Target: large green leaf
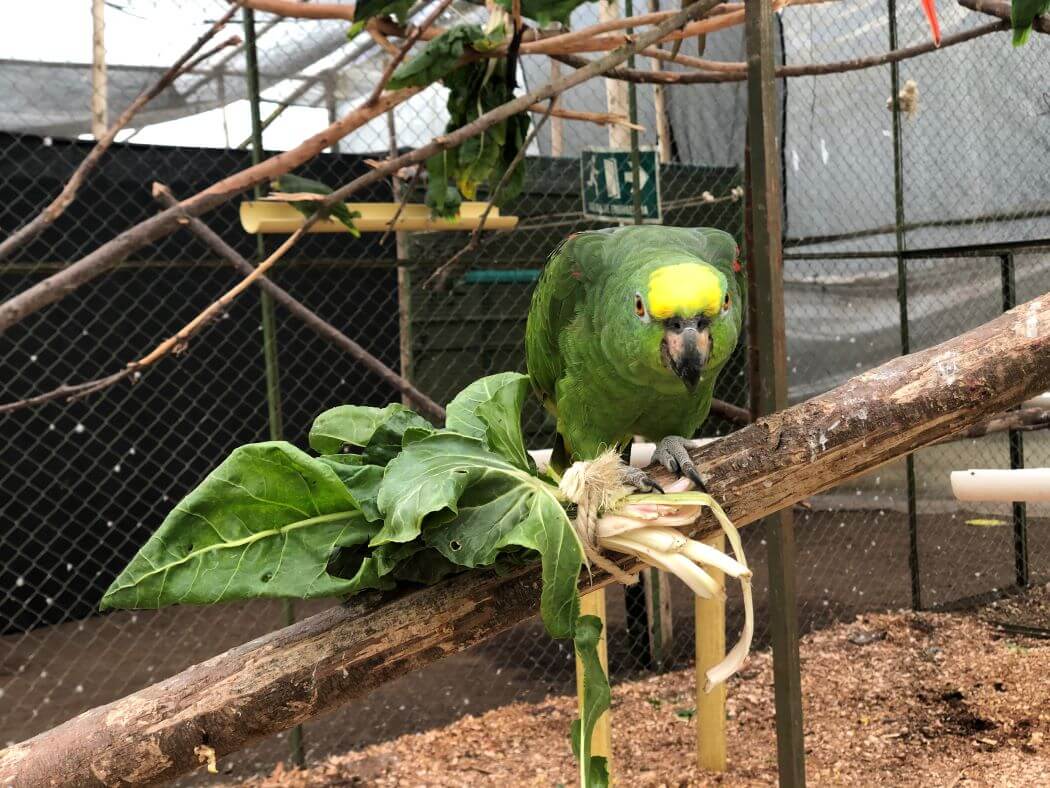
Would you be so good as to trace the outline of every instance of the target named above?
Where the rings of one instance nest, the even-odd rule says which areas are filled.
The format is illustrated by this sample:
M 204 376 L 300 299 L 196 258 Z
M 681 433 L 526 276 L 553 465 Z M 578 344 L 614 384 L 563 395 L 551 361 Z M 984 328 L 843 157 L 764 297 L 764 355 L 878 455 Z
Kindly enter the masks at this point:
M 431 425 L 427 421 L 399 403 L 392 403 L 382 408 L 369 406 L 345 405 L 332 408 L 320 414 L 314 421 L 309 434 L 309 445 L 320 454 L 336 454 L 343 450 L 344 446 L 367 447 L 382 427 L 388 426 L 382 437 L 382 443 L 389 443 L 392 434 L 397 434 L 396 442 L 400 446 L 401 436 L 408 427 L 415 426 L 429 429 Z
M 541 616 L 553 637 L 569 637 L 578 609 L 576 586 L 583 558 L 582 549 L 554 486 L 526 472 L 489 450 L 481 440 L 442 430 L 410 444 L 387 467 L 377 502 L 385 523 L 370 543 L 374 545 L 410 542 L 420 537 L 447 559 L 465 567 L 491 564 L 503 547 L 519 546 L 538 552 L 542 562 Z
M 383 478 L 384 467 L 364 463 L 361 455 L 343 454 L 325 455 L 317 458 L 334 470 L 357 502 L 366 518 L 373 523 L 382 519 L 377 503 L 378 492 Z
M 521 425 L 521 411 L 529 390 L 529 376 L 515 372 L 504 372 L 482 378 L 472 383 L 460 392 L 448 405 L 446 411 L 446 426 L 449 430 L 485 441 L 489 448 L 523 470 L 530 470 L 535 467 L 525 448 Z
M 330 576 L 325 568 L 337 548 L 366 544 L 379 527 L 368 522 L 355 499 L 331 467 L 285 442 L 267 442 L 240 447 L 177 505 L 106 592 L 101 608 L 155 608 L 178 603 L 201 604 L 265 597 L 309 598 L 340 595 L 356 588 L 360 583 Z
M 571 732 L 573 751 L 579 762 L 581 788 L 607 788 L 609 780 L 606 758 L 592 755 L 591 748 L 594 727 L 601 715 L 611 707 L 611 693 L 607 676 L 601 664 L 598 650 L 602 629 L 602 622 L 599 617 L 588 615 L 576 619 L 573 635 L 575 650 L 583 669 L 580 718 L 573 722 Z
M 487 36 L 479 25 L 456 25 L 429 41 L 421 52 L 410 60 L 397 68 L 388 82 L 387 89 L 396 90 L 409 87 L 424 87 L 445 77 L 456 69 L 466 50 L 476 42 L 484 42 Z

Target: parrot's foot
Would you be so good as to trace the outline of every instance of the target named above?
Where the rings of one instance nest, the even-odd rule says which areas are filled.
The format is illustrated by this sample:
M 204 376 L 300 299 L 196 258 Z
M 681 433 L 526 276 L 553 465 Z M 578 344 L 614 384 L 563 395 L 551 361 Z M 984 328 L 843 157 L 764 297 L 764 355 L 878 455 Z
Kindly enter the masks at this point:
M 658 443 L 652 457 L 652 462 L 658 462 L 672 473 L 689 478 L 701 492 L 707 492 L 706 486 L 701 476 L 697 470 L 688 452 L 685 439 L 679 436 L 667 436 Z
M 657 483 L 646 473 L 642 469 L 624 465 L 623 470 L 623 483 L 641 493 L 664 492 L 663 488 Z

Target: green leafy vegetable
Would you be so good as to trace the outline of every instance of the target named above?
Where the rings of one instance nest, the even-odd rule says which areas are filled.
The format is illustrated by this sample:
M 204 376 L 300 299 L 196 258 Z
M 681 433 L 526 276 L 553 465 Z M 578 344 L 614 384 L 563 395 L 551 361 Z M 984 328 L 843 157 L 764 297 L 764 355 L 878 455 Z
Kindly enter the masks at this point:
M 573 751 L 579 763 L 580 773 L 580 785 L 584 788 L 606 788 L 609 784 L 608 765 L 605 757 L 591 755 L 591 747 L 594 728 L 601 715 L 611 707 L 611 692 L 607 677 L 600 661 L 598 650 L 602 629 L 601 619 L 596 616 L 580 616 L 576 621 L 573 636 L 575 650 L 583 669 L 582 690 L 580 717 L 572 723 L 571 735 Z
M 397 68 L 388 85 L 392 89 L 428 85 L 440 79 L 449 90 L 447 105 L 450 117 L 445 132 L 451 132 L 475 120 L 483 114 L 513 99 L 513 81 L 506 59 L 492 59 L 476 62 L 462 62 L 468 51 L 485 52 L 505 43 L 506 34 L 502 24 L 488 33 L 476 25 L 458 25 L 431 40 L 420 54 Z M 435 217 L 452 218 L 458 214 L 462 198 L 475 199 L 480 185 L 487 184 L 493 190 L 524 145 L 530 122 L 528 113 L 520 113 L 487 128 L 484 132 L 465 141 L 456 149 L 437 154 L 426 161 L 428 184 L 425 201 Z M 496 200 L 501 205 L 518 195 L 524 185 L 524 163 L 520 161 Z
M 535 467 L 525 448 L 520 414 L 529 390 L 529 376 L 514 372 L 505 372 L 479 379 L 460 392 L 448 405 L 446 413 L 446 425 L 448 429 L 470 437 L 484 440 L 489 449 L 505 458 L 523 470 L 532 471 Z
M 316 418 L 311 428 L 308 439 L 311 448 L 322 454 L 335 454 L 341 452 L 346 446 L 363 448 L 371 446 L 374 439 L 386 446 L 393 442 L 400 445 L 404 431 L 412 426 L 430 430 L 430 423 L 399 403 L 392 403 L 382 408 L 367 406 L 343 405 L 325 411 Z
M 590 756 L 594 722 L 609 705 L 609 687 L 596 653 L 602 625 L 596 617 L 579 617 L 578 581 L 584 557 L 558 487 L 538 475 L 524 445 L 520 414 L 530 381 L 519 373 L 502 373 L 478 380 L 459 393 L 447 407 L 447 429 L 435 430 L 429 422 L 398 403 L 383 408 L 342 405 L 320 414 L 310 430 L 309 445 L 321 455 L 315 458 L 282 441 L 241 446 L 179 503 L 106 592 L 101 608 L 153 608 L 175 604 L 204 604 L 258 598 L 308 598 L 354 594 L 366 589 L 390 590 L 404 583 L 432 584 L 455 573 L 483 565 L 501 572 L 539 558 L 542 565 L 541 616 L 552 637 L 572 637 L 585 668 L 583 710 L 574 728 L 574 746 L 581 757 L 581 778 L 587 786 L 608 786 L 606 759 Z
M 388 465 L 377 503 L 384 517 L 383 528 L 372 538 L 371 545 L 422 539 L 450 560 L 466 567 L 491 564 L 504 546 L 520 546 L 539 552 L 542 564 L 541 616 L 552 637 L 569 637 L 578 609 L 576 586 L 583 558 L 582 550 L 554 485 L 526 472 L 489 450 L 480 440 L 442 430 L 410 444 Z
M 409 87 L 423 87 L 449 76 L 456 68 L 467 49 L 486 41 L 488 35 L 477 25 L 459 25 L 449 29 L 429 41 L 419 54 L 396 69 L 387 86 L 391 90 L 397 90 Z
M 366 544 L 377 530 L 362 513 L 357 501 L 328 465 L 283 442 L 268 442 L 240 447 L 175 508 L 104 595 L 101 608 L 155 608 L 178 603 L 206 604 L 246 598 L 277 597 L 311 598 L 339 595 L 354 587 L 348 580 L 329 576 L 325 567 L 336 548 Z

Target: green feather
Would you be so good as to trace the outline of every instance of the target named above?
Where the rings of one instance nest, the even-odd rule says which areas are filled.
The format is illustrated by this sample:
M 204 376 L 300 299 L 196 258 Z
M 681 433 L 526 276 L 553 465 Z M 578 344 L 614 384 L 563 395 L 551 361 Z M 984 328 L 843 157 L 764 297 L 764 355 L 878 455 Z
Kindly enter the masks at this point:
M 746 287 L 743 273 L 734 270 L 738 251 L 733 237 L 717 229 L 631 226 L 573 235 L 554 250 L 538 282 L 533 297 L 526 330 L 527 366 L 535 391 L 557 419 L 559 434 L 572 458 L 587 460 L 604 448 L 623 445 L 636 433 L 656 441 L 668 435 L 691 436 L 706 418 L 717 374 L 734 350 L 741 328 Z M 711 265 L 722 277 L 732 304 L 727 313 L 712 320 L 713 348 L 700 385 L 692 392 L 664 365 L 659 351 L 663 329 L 658 321 L 642 322 L 633 311 L 634 293 L 646 291 L 649 273 L 664 264 L 694 261 Z
M 1011 9 L 1011 22 L 1013 29 L 1013 47 L 1020 47 L 1028 41 L 1036 17 L 1050 12 L 1050 0 L 1012 0 Z
M 331 194 L 333 190 L 324 183 L 301 177 L 287 172 L 271 182 L 271 188 L 277 193 L 309 193 L 321 195 Z M 360 217 L 360 212 L 350 212 L 344 203 L 340 202 L 333 205 L 330 210 L 329 214 L 344 225 L 354 237 L 360 237 L 360 232 L 354 224 L 353 219 Z M 313 201 L 292 201 L 289 204 L 306 217 L 310 217 L 316 212 L 318 204 Z

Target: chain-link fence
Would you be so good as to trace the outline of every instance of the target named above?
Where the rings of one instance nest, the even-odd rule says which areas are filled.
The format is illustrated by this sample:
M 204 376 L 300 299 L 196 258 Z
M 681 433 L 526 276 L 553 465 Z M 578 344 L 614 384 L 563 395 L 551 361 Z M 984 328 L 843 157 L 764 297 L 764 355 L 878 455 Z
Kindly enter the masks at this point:
M 0 417 L 5 460 L 0 471 L 0 742 L 16 742 L 274 628 L 322 607 L 265 603 L 96 615 L 102 592 L 174 504 L 237 445 L 270 437 L 279 412 L 281 436 L 302 446 L 314 415 L 337 403 L 382 404 L 398 396 L 378 377 L 278 307 L 274 333 L 277 385 L 268 389 L 261 299 L 249 290 L 180 355 L 138 379 L 70 404 L 52 403 Z M 899 354 L 940 342 L 1048 289 L 1050 256 L 1037 248 L 974 253 L 973 247 L 1050 239 L 1047 173 L 1026 161 L 1050 117 L 1038 103 L 1040 41 L 1017 53 L 998 35 L 893 67 L 788 80 L 781 93 L 786 247 L 784 272 L 791 400 L 800 401 Z M 522 341 L 532 284 L 549 251 L 567 234 L 599 225 L 581 214 L 579 154 L 584 148 L 626 145 L 624 129 L 552 118 L 528 155 L 525 191 L 502 210 L 520 218 L 515 232 L 487 237 L 464 275 L 445 293 L 422 289 L 426 276 L 467 242 L 464 233 L 414 233 L 399 261 L 394 237 L 319 235 L 306 237 L 271 274 L 276 282 L 440 403 L 481 374 L 524 367 Z M 858 612 L 911 606 L 946 607 L 1017 586 L 1019 533 L 1026 533 L 1028 582 L 1050 580 L 1050 510 L 960 506 L 946 487 L 950 469 L 1050 465 L 1046 433 L 998 434 L 935 446 L 818 496 L 797 509 L 799 615 L 804 630 L 852 618 Z M 158 209 L 148 191 L 153 179 L 186 196 L 251 163 L 244 46 L 221 53 L 183 77 L 135 121 L 55 226 L 0 264 L 0 295 L 19 293 Z M 180 327 L 241 277 L 186 229 L 179 231 L 6 332 L 0 357 L 0 399 L 5 402 L 116 370 Z M 305 726 L 307 760 L 447 723 L 465 713 L 574 690 L 572 651 L 532 622 L 384 687 L 359 704 Z M 91 146 L 91 16 L 86 2 L 75 4 L 85 43 L 42 55 L 24 42 L 41 40 L 30 14 L 23 35 L 1 44 L 0 227 L 6 235 L 47 205 Z M 660 186 L 665 224 L 721 227 L 741 237 L 746 83 L 637 87 L 641 143 L 661 150 Z M 355 104 L 375 83 L 387 57 L 372 41 L 348 40 L 340 23 L 292 21 L 257 15 L 265 148 L 289 148 Z M 226 8 L 218 1 L 116 0 L 106 6 L 109 116 L 114 117 L 189 42 Z M 880 54 L 892 44 L 885 2 L 810 5 L 785 12 L 780 26 L 782 55 L 789 64 Z M 433 88 L 351 135 L 297 172 L 335 186 L 368 170 L 367 160 L 427 142 L 445 123 L 444 89 Z M 615 589 L 609 594 L 610 664 L 614 683 L 653 669 L 643 620 Z M 693 654 L 693 605 L 685 589 L 672 579 L 673 665 L 688 665 Z M 206 223 L 250 260 L 260 252 L 230 203 L 204 216 Z M 757 648 L 767 645 L 763 532 L 745 531 L 745 545 L 756 568 Z M 281 735 L 226 761 L 239 775 L 267 769 L 289 755 Z M 724 371 L 716 397 L 746 408 L 749 392 L 742 355 Z M 610 100 L 605 82 L 591 81 L 565 95 L 564 107 L 605 111 Z M 918 83 L 919 109 L 896 122 L 885 100 L 909 79 Z M 728 31 L 709 37 L 705 58 L 743 60 L 743 37 Z M 537 448 L 548 444 L 552 428 L 539 408 L 530 405 L 526 431 Z M 917 11 L 897 10 L 901 46 L 924 38 Z M 552 75 L 549 60 L 531 56 L 523 61 L 522 82 L 535 87 Z M 442 23 L 484 18 L 478 6 L 457 2 Z M 392 187 L 383 183 L 355 196 L 359 201 L 391 201 Z M 951 7 L 945 26 L 972 27 L 973 14 Z M 731 594 L 727 627 L 736 632 L 742 614 Z M 713 417 L 704 434 L 723 434 L 735 425 Z M 595 19 L 593 3 L 576 12 L 575 27 Z M 695 39 L 681 51 L 699 55 Z M 959 246 L 953 258 L 935 250 Z

